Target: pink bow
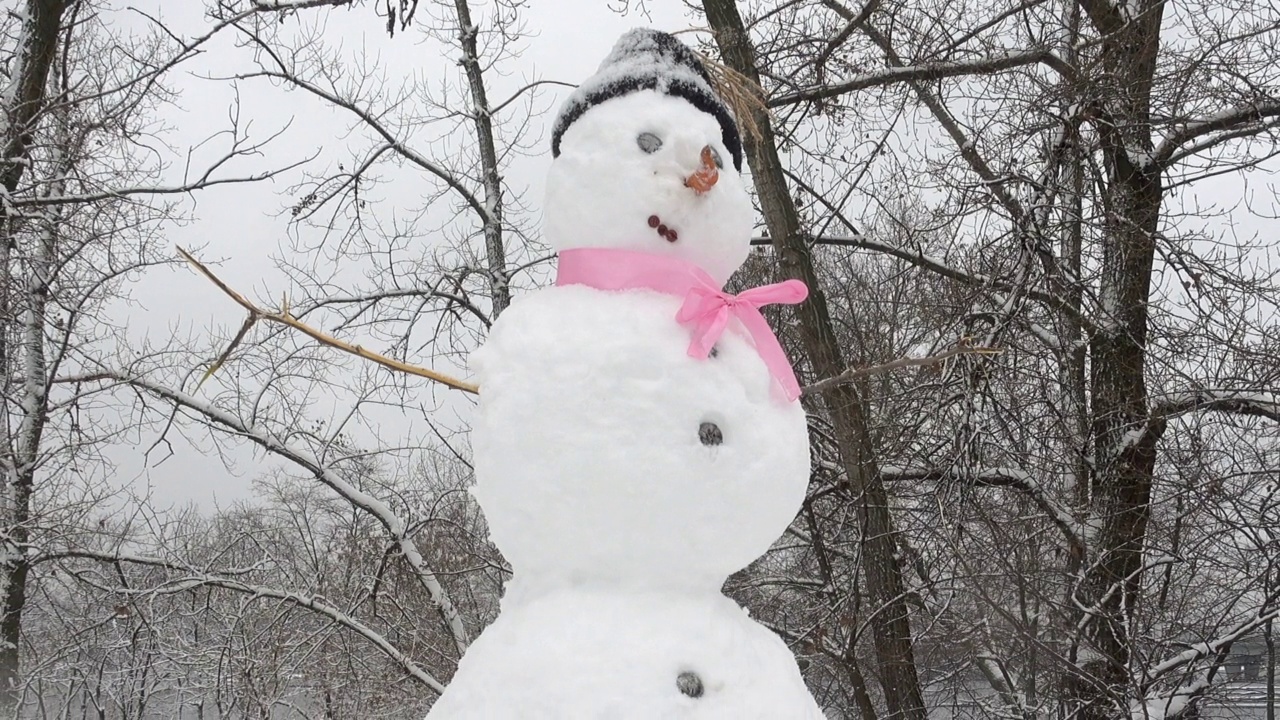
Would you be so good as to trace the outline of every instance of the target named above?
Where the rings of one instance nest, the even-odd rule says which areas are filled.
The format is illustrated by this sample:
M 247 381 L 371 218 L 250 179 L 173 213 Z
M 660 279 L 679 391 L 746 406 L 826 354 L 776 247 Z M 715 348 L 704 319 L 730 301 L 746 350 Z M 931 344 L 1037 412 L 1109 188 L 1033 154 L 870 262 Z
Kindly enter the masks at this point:
M 802 281 L 791 280 L 749 289 L 735 296 L 722 291 L 709 275 L 696 265 L 677 258 L 623 250 L 596 248 L 581 248 L 561 251 L 556 285 L 581 284 L 604 290 L 648 289 L 674 295 L 683 295 L 684 301 L 675 318 L 680 324 L 694 326 L 688 355 L 704 360 L 727 326 L 731 317 L 736 317 L 751 336 L 757 350 L 769 371 L 781 386 L 788 400 L 796 400 L 801 392 L 789 360 L 758 308 L 770 304 L 798 304 L 807 297 L 808 289 Z
M 675 318 L 682 324 L 693 324 L 693 337 L 687 354 L 699 359 L 705 359 L 726 327 L 731 316 L 738 318 L 753 338 L 757 351 L 773 375 L 780 382 L 789 401 L 799 397 L 800 389 L 789 361 L 759 308 L 769 304 L 798 304 L 808 296 L 808 290 L 804 283 L 795 279 L 749 289 L 735 296 L 710 286 L 700 285 L 690 288 Z

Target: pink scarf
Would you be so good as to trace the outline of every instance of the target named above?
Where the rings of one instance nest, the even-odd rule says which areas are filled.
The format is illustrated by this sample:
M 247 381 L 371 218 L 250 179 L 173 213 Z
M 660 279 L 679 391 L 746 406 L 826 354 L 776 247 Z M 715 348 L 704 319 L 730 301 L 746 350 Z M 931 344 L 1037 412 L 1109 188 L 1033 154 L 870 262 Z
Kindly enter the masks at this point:
M 800 396 L 800 389 L 789 360 L 758 308 L 770 304 L 798 304 L 808 296 L 807 286 L 797 279 L 749 289 L 735 296 L 724 292 L 703 269 L 689 262 L 676 258 L 626 250 L 597 248 L 579 248 L 560 251 L 556 286 L 579 284 L 603 290 L 647 289 L 685 298 L 674 320 L 681 324 L 692 326 L 692 339 L 688 351 L 689 356 L 704 360 L 728 324 L 730 317 L 736 317 L 749 333 L 760 356 L 790 402 Z

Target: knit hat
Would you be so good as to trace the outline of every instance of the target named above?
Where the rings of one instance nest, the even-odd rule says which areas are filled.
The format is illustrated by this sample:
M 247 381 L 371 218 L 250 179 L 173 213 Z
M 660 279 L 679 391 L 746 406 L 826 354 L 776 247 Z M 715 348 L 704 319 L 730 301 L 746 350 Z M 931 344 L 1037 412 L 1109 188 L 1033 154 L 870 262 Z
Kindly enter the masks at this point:
M 723 143 L 732 156 L 735 169 L 742 171 L 742 145 L 736 122 L 728 108 L 713 89 L 709 74 L 698 56 L 688 47 L 671 34 L 639 27 L 621 36 L 593 76 L 584 81 L 568 98 L 560 110 L 552 131 L 552 157 L 559 157 L 561 139 L 567 128 L 593 106 L 628 93 L 649 89 L 686 100 L 699 110 L 714 116 L 721 126 Z

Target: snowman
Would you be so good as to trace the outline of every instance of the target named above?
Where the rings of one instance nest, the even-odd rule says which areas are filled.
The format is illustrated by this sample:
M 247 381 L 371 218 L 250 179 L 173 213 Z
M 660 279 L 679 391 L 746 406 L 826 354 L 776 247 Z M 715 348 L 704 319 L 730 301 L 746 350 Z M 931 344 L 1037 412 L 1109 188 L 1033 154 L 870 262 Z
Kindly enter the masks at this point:
M 719 591 L 726 578 L 760 556 L 783 533 L 802 503 L 809 474 L 807 427 L 793 370 L 757 308 L 766 303 L 800 303 L 807 292 L 797 280 L 729 295 L 720 289 L 747 256 L 754 215 L 741 175 L 742 149 L 736 125 L 695 53 L 669 34 L 643 29 L 624 34 L 596 73 L 567 99 L 554 126 L 544 234 L 559 254 L 557 284 L 512 303 L 471 361 L 482 390 L 472 435 L 477 495 L 495 542 L 514 568 L 497 619 L 469 648 L 447 690 L 429 713 L 430 720 L 658 720 L 820 720 L 822 716 L 785 644 Z

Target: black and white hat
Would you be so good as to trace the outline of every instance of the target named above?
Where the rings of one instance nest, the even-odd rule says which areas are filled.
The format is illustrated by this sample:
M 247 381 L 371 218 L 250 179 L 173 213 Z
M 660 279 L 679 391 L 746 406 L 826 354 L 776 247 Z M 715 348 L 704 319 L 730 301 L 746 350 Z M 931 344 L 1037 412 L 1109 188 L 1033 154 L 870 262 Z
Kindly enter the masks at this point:
M 721 126 L 723 143 L 733 158 L 735 169 L 742 171 L 742 145 L 736 122 L 728 108 L 713 89 L 709 74 L 698 56 L 688 47 L 671 34 L 639 27 L 628 32 L 620 38 L 594 75 L 582 83 L 568 98 L 560 110 L 552 131 L 552 157 L 559 157 L 561 139 L 567 128 L 593 106 L 628 93 L 649 89 L 686 100 L 699 110 L 715 117 Z

